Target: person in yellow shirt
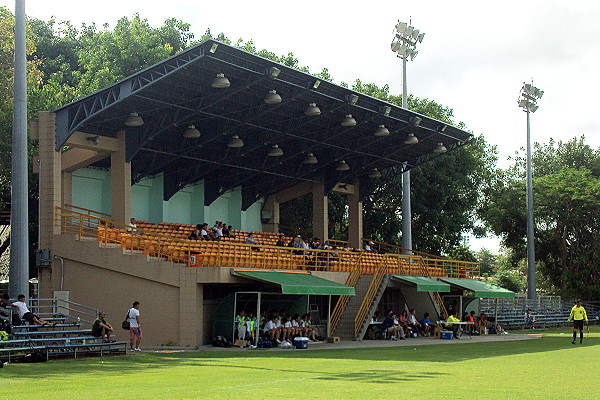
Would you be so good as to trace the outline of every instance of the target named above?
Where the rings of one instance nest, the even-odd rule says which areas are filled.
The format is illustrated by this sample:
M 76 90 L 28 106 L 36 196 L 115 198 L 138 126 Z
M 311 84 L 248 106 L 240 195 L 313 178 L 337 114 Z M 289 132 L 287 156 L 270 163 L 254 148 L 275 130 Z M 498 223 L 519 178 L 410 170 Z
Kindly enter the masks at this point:
M 456 322 L 460 322 L 460 320 L 456 315 L 458 311 L 455 311 L 449 315 L 446 321 L 446 322 L 450 323 L 445 325 L 447 329 L 449 329 L 453 331 L 453 337 L 455 338 L 459 338 L 458 332 L 459 332 L 460 325 L 459 324 L 455 324 Z
M 581 300 L 576 300 L 576 304 L 571 310 L 568 320 L 569 323 L 572 319 L 574 324 L 573 327 L 573 339 L 572 344 L 576 343 L 577 330 L 579 330 L 580 336 L 580 344 L 583 340 L 583 331 L 584 319 L 587 325 L 588 319 L 587 314 L 585 308 L 581 304 Z

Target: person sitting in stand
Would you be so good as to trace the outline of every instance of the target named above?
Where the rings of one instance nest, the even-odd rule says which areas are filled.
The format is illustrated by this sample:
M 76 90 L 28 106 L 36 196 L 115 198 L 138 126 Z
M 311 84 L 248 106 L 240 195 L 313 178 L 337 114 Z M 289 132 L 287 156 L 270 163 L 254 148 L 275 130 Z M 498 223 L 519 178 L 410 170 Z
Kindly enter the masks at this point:
M 409 337 L 412 330 L 408 323 L 408 313 L 406 309 L 404 309 L 398 318 L 399 325 L 401 326 L 404 332 L 404 337 Z
M 127 232 L 134 234 L 139 234 L 139 233 L 137 229 L 137 223 L 136 219 L 132 217 L 131 219 L 130 217 L 130 221 L 126 228 Z
M 107 322 L 105 318 L 106 316 L 105 312 L 100 311 L 98 317 L 94 322 L 91 330 L 92 332 L 92 336 L 97 337 L 102 337 L 103 339 L 102 341 L 106 343 L 113 342 L 110 338 L 114 330 L 112 326 Z
M 411 329 L 414 334 L 415 332 L 417 336 L 421 334 L 421 324 L 417 321 L 416 316 L 416 311 L 415 309 L 411 309 L 409 314 L 408 317 L 408 325 Z
M 255 238 L 253 232 L 249 232 L 246 239 L 245 240 L 245 244 L 256 244 Z M 251 247 L 252 250 L 256 251 L 260 251 L 260 248 L 258 247 Z
M 425 313 L 423 318 L 421 321 L 421 326 L 423 330 L 423 335 L 428 337 L 435 328 L 435 324 L 430 320 L 430 315 L 429 313 Z
M 205 223 L 201 225 L 200 235 L 203 240 L 212 241 L 217 240 L 213 233 L 208 231 L 208 225 L 209 224 Z
M 403 328 L 398 327 L 400 326 L 396 322 L 396 313 L 391 312 L 383 321 L 380 327 L 381 331 L 385 332 L 389 335 L 391 340 L 397 340 L 399 335 L 398 336 L 398 331 Z M 403 333 L 399 336 L 403 338 Z
M 0 299 L 0 308 L 8 309 L 9 305 L 10 296 L 7 294 L 3 294 Z M 9 316 L 9 314 L 5 312 L 1 311 L 0 312 L 0 316 L 7 317 Z
M 280 338 L 281 331 L 278 329 L 276 324 L 278 319 L 276 315 L 273 315 L 269 321 L 267 321 L 264 327 L 264 335 L 271 341 L 275 343 L 279 344 L 281 343 Z
M 292 340 L 295 330 L 291 321 L 291 317 L 290 316 L 286 316 L 282 318 L 283 330 L 282 341 L 288 340 Z
M 300 336 L 302 332 L 302 330 L 300 326 L 300 323 L 301 319 L 299 314 L 294 314 L 291 319 L 292 327 L 294 330 L 292 337 Z
M 46 321 L 29 311 L 29 310 L 25 302 L 25 297 L 23 294 L 19 294 L 17 299 L 19 300 L 9 305 L 17 309 L 18 315 L 20 319 L 24 319 L 30 324 L 35 324 L 43 326 L 54 326 L 57 324 L 56 322 L 52 323 Z
M 446 321 L 449 323 L 445 325 L 445 327 L 453 332 L 453 337 L 458 338 L 458 332 L 460 325 L 461 324 L 456 324 L 456 322 L 460 322 L 460 319 L 456 317 L 457 310 L 455 310 L 454 313 L 449 315 Z
M 193 240 L 203 240 L 202 233 L 201 235 L 202 225 L 198 224 L 195 227 L 194 231 L 188 236 L 188 239 Z
M 281 234 L 280 234 L 278 239 L 275 245 L 275 246 L 282 247 L 286 247 L 285 239 L 285 235 Z
M 475 324 L 475 326 L 480 335 L 486 334 L 487 332 L 486 331 L 488 327 L 488 323 L 486 315 L 482 312 L 476 319 Z
M 306 337 L 309 337 L 312 341 L 316 341 L 315 334 L 315 329 L 311 326 L 310 315 L 311 314 L 304 314 L 301 319 L 300 322 L 301 334 Z
M 374 247 L 374 243 L 373 241 L 369 241 L 365 246 L 365 251 L 372 253 L 378 253 L 378 252 Z
M 220 240 L 220 238 L 224 236 L 223 233 L 223 224 L 220 222 L 219 221 L 214 229 L 213 227 L 213 233 L 216 239 L 219 240 Z
M 535 329 L 535 323 L 536 321 L 534 313 L 529 309 L 527 309 L 525 313 L 524 318 L 526 324 L 531 324 L 531 327 L 534 331 Z

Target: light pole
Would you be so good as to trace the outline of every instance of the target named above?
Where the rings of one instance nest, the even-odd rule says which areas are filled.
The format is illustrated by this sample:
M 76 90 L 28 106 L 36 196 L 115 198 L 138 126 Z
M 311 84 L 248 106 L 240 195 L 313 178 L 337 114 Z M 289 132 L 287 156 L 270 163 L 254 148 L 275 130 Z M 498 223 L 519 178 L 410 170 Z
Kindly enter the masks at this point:
M 417 55 L 416 47 L 417 43 L 421 43 L 425 34 L 416 29 L 409 24 L 398 21 L 395 27 L 394 36 L 391 46 L 391 50 L 402 60 L 403 91 L 402 98 L 402 107 L 408 110 L 407 95 L 407 63 L 408 59 L 413 60 Z M 412 243 L 411 209 L 410 194 L 410 171 L 404 171 L 402 175 L 402 241 L 403 253 L 411 255 Z M 405 144 L 414 144 L 418 143 L 418 139 L 414 135 L 406 139 Z M 416 118 L 410 122 L 416 126 L 420 123 L 420 119 Z
M 29 252 L 28 229 L 28 184 L 27 161 L 27 97 L 26 74 L 26 53 L 25 0 L 15 0 L 15 18 L 14 39 L 15 43 L 14 56 L 14 98 L 12 152 L 11 201 L 11 227 L 9 283 L 9 292 L 13 298 L 23 293 L 29 299 Z
M 527 298 L 531 300 L 536 300 L 536 271 L 535 258 L 534 235 L 533 202 L 532 181 L 531 145 L 530 134 L 530 114 L 535 112 L 538 108 L 537 101 L 543 96 L 544 92 L 535 87 L 531 84 L 524 83 L 521 89 L 518 104 L 527 114 L 527 144 L 526 167 L 526 182 L 527 212 Z

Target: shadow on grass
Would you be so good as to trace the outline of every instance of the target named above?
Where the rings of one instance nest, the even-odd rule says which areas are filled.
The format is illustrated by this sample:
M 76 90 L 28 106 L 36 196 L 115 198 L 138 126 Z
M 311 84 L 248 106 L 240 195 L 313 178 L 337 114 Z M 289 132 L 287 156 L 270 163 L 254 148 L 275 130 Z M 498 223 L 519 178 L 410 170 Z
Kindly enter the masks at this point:
M 141 373 L 178 367 L 211 368 L 217 367 L 235 370 L 246 369 L 276 374 L 285 373 L 295 374 L 300 373 L 321 374 L 325 375 L 314 379 L 367 380 L 373 382 L 389 383 L 430 377 L 428 373 L 408 373 L 400 374 L 396 371 L 378 370 L 368 370 L 336 374 L 328 371 L 307 370 L 304 364 L 286 365 L 285 359 L 320 360 L 331 365 L 330 360 L 357 360 L 401 363 L 422 362 L 450 363 L 474 359 L 546 352 L 569 349 L 580 349 L 591 348 L 600 345 L 600 337 L 593 337 L 585 340 L 583 345 L 572 345 L 570 335 L 545 337 L 535 340 L 469 343 L 464 342 L 456 345 L 433 345 L 374 348 L 276 351 L 270 350 L 225 351 L 165 353 L 148 353 L 100 358 L 56 360 L 40 364 L 15 364 L 3 369 L 2 373 L 6 379 L 31 380 L 47 377 L 70 375 L 75 377 L 79 375 L 103 377 Z M 273 359 L 273 366 L 251 365 L 246 361 L 250 358 Z

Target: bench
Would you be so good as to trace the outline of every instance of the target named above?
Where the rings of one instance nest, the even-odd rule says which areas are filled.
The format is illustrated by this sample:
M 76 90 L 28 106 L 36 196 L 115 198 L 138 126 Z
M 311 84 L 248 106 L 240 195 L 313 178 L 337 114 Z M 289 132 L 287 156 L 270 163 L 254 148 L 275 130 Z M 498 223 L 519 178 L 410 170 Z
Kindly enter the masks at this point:
M 13 358 L 16 356 L 22 356 L 32 351 L 39 351 L 43 352 L 47 361 L 48 357 L 48 353 L 47 346 L 24 346 L 20 347 L 12 347 L 0 348 L 0 359 L 6 359 L 10 364 L 11 360 L 11 356 Z
M 33 331 L 13 332 L 11 336 L 18 337 L 42 336 L 53 335 L 69 335 L 73 334 L 80 335 L 91 335 L 91 330 L 88 329 L 84 330 L 51 330 L 37 331 Z
M 82 354 L 99 353 L 101 357 L 103 353 L 118 352 L 126 353 L 127 346 L 130 342 L 126 341 L 120 341 L 118 342 L 113 342 L 107 343 L 103 342 L 71 344 L 63 345 L 49 345 L 45 346 L 48 356 L 52 355 L 55 356 L 71 354 L 76 358 L 78 354 Z

